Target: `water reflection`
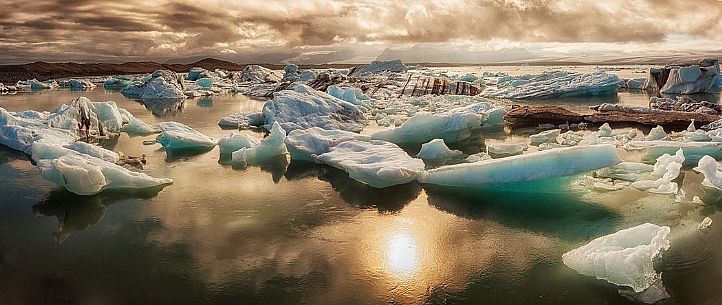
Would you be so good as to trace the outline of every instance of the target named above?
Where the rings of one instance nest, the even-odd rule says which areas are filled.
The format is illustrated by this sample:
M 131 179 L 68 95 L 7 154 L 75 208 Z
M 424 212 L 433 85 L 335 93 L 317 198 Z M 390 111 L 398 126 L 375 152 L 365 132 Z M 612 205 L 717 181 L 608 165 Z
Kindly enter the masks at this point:
M 224 165 L 230 165 L 233 169 L 238 170 L 244 170 L 251 166 L 259 167 L 263 171 L 271 174 L 274 183 L 278 184 L 285 175 L 290 163 L 287 156 L 283 155 L 275 156 L 256 164 L 245 164 L 234 162 L 232 160 L 232 154 L 220 154 L 219 158 L 218 163 Z
M 108 190 L 92 196 L 83 196 L 72 193 L 64 189 L 53 189 L 46 198 L 33 206 L 33 214 L 36 216 L 55 216 L 58 220 L 58 227 L 52 234 L 57 242 L 62 242 L 69 238 L 73 233 L 82 231 L 86 229 L 90 226 L 98 223 L 102 220 L 108 207 L 113 204 L 124 200 L 138 198 L 147 199 L 156 196 L 163 187 L 156 187 L 143 190 Z
M 177 113 L 182 112 L 185 106 L 185 100 L 171 99 L 144 99 L 135 101 L 139 102 L 144 105 L 146 109 L 150 110 L 153 115 L 157 117 L 162 117 L 175 116 Z
M 492 220 L 511 227 L 543 233 L 562 238 L 573 242 L 586 240 L 614 232 L 621 219 L 620 215 L 615 212 L 597 204 L 583 201 L 572 192 L 560 193 L 537 193 L 465 189 L 425 185 L 424 188 L 429 197 L 429 203 L 439 209 L 460 216 L 475 219 L 483 219 Z
M 391 274 L 397 277 L 404 278 L 412 276 L 419 269 L 420 251 L 417 240 L 407 231 L 400 231 L 398 232 L 392 232 L 386 236 L 385 253 L 385 262 Z
M 201 99 L 200 97 L 196 103 L 197 106 L 204 108 L 213 107 L 213 99 L 210 97 L 202 97 Z

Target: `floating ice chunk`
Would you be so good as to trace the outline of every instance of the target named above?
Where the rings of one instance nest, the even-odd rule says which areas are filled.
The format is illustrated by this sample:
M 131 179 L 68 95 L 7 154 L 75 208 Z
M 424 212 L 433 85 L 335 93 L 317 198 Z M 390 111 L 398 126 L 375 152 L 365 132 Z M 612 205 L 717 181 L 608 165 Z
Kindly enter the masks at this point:
M 148 124 L 137 118 L 130 113 L 126 110 L 122 108 L 118 108 L 119 112 L 128 119 L 128 123 L 122 127 L 122 131 L 131 134 L 139 134 L 143 135 L 148 134 L 157 133 L 161 131 L 159 127 L 155 125 Z
M 204 77 L 206 78 L 200 78 L 195 81 L 195 85 L 199 88 L 209 90 L 212 88 L 213 84 L 214 83 L 212 78 Z
M 26 81 L 29 85 L 31 90 L 38 90 L 51 89 L 55 86 L 53 86 L 54 82 L 41 82 L 35 79 L 33 79 Z
M 616 94 L 620 83 L 620 79 L 616 75 L 604 73 L 602 70 L 587 74 L 582 74 L 560 71 L 552 71 L 533 76 L 524 83 L 513 83 L 517 86 L 512 85 L 514 78 L 510 78 L 507 82 L 501 82 L 499 88 L 495 89 L 489 89 L 481 93 L 484 97 L 523 99 L 532 98 L 571 97 L 587 96 L 610 95 Z
M 685 157 L 685 164 L 693 164 L 700 160 L 705 155 L 709 155 L 718 159 L 722 154 L 722 143 L 710 142 L 690 142 L 668 141 L 632 141 L 623 145 L 625 150 L 647 150 L 642 160 L 646 162 L 654 160 L 665 154 L 675 154 L 680 148 L 683 152 Z
M 130 79 L 129 79 L 118 77 L 114 78 L 111 78 L 106 80 L 103 85 L 105 89 L 112 90 L 121 90 L 126 87 L 133 83 Z
M 704 205 L 704 202 L 700 199 L 701 198 L 697 196 L 693 196 L 692 201 L 693 203 L 701 205 Z
M 358 107 L 352 104 L 311 88 L 305 85 L 299 85 L 293 90 L 284 90 L 274 93 L 274 98 L 266 102 L 263 108 L 266 129 L 270 129 L 272 123 L 277 122 L 287 131 L 298 129 L 304 129 L 315 126 L 325 129 L 337 129 L 349 131 L 361 131 L 366 123 L 366 119 Z
M 96 85 L 90 81 L 86 80 L 73 79 L 69 79 L 69 80 L 60 81 L 59 83 L 59 87 L 64 88 L 69 88 L 72 90 L 85 90 L 92 89 L 96 87 Z
M 658 125 L 657 127 L 651 129 L 649 134 L 645 137 L 645 140 L 650 141 L 665 140 L 669 140 L 669 137 L 666 132 L 665 132 L 663 127 Z
M 556 138 L 560 135 L 561 131 L 560 129 L 555 129 L 551 130 L 547 130 L 530 136 L 531 144 L 531 145 L 535 146 L 539 146 L 540 144 L 547 143 L 556 143 Z
M 700 223 L 698 226 L 698 230 L 704 231 L 709 229 L 711 227 L 712 223 L 712 219 L 709 217 L 705 217 Z
M 96 145 L 89 144 L 85 142 L 75 142 L 64 147 L 80 153 L 98 158 L 113 163 L 119 162 L 120 157 L 117 153 Z
M 483 152 L 479 152 L 479 153 L 469 155 L 466 159 L 467 160 L 465 161 L 470 163 L 482 161 L 492 159 L 487 153 Z
M 608 123 L 604 123 L 603 125 L 599 127 L 598 136 L 601 137 L 610 137 L 613 135 L 613 131 L 609 124 Z
M 423 144 L 417 156 L 425 160 L 443 159 L 450 158 L 460 156 L 463 152 L 456 150 L 452 150 L 448 148 L 442 139 L 434 139 L 427 143 Z
M 55 159 L 42 159 L 37 162 L 38 168 L 42 177 L 59 185 L 64 187 L 71 192 L 81 195 L 91 195 L 109 189 L 147 188 L 171 184 L 173 180 L 165 178 L 154 178 L 144 173 L 134 172 L 110 162 L 84 154 L 75 153 L 61 156 Z
M 621 180 L 630 181 L 636 181 L 641 175 L 653 172 L 654 166 L 642 163 L 632 162 L 622 162 L 622 163 L 609 167 L 601 169 L 596 171 L 597 176 L 605 178 L 617 179 Z
M 285 142 L 292 159 L 297 160 L 302 160 L 311 161 L 313 155 L 320 155 L 329 151 L 333 147 L 343 142 L 352 140 L 361 141 L 370 141 L 371 137 L 367 135 L 361 135 L 356 133 L 340 130 L 327 130 L 317 127 L 313 127 L 306 129 L 299 129 L 291 131 L 286 138 Z
M 682 149 L 680 149 L 673 155 L 665 154 L 659 157 L 653 168 L 649 179 L 641 179 L 632 183 L 631 186 L 640 190 L 645 190 L 652 193 L 663 194 L 677 194 L 679 190 L 677 183 L 671 181 L 678 177 L 685 159 Z
M 635 78 L 633 79 L 629 79 L 626 83 L 626 87 L 630 89 L 642 89 L 643 86 L 646 80 L 646 78 Z
M 218 125 L 222 127 L 243 128 L 248 128 L 252 126 L 262 126 L 265 122 L 265 118 L 262 112 L 243 113 L 239 112 L 235 112 L 229 116 L 222 117 L 218 124 Z
M 455 143 L 467 138 L 471 135 L 471 131 L 481 127 L 483 117 L 481 115 L 469 112 L 452 112 L 450 113 L 433 114 L 423 113 L 417 114 L 407 120 L 397 128 L 375 132 L 371 135 L 373 139 L 382 140 L 398 144 L 411 143 L 424 143 L 437 138 L 442 139 L 446 142 L 451 143 Z
M 722 190 L 722 173 L 719 169 L 719 164 L 715 160 L 715 159 L 705 154 L 699 161 L 697 167 L 694 168 L 694 170 L 704 175 L 703 185 L 716 188 Z
M 289 64 L 284 67 L 284 75 L 282 80 L 284 81 L 288 81 L 293 82 L 297 81 L 300 79 L 300 75 L 299 70 L 297 65 L 293 64 Z
M 397 59 L 398 60 L 384 61 L 374 61 L 367 65 L 359 67 L 351 71 L 351 75 L 357 75 L 359 76 L 384 72 L 405 72 L 409 69 L 402 61 Z
M 185 98 L 183 83 L 179 79 L 177 75 L 173 72 L 168 70 L 157 70 L 151 74 L 149 78 L 144 82 L 131 84 L 122 89 L 121 92 L 124 96 L 131 98 L 144 99 L 178 99 Z
M 589 146 L 560 148 L 551 150 L 536 152 L 499 159 L 493 159 L 479 162 L 446 166 L 428 171 L 419 177 L 419 181 L 423 183 L 451 186 L 475 187 L 487 184 L 492 184 L 542 180 L 550 178 L 569 176 L 617 164 L 621 162 L 613 145 L 593 145 Z
M 232 152 L 232 161 L 235 163 L 244 165 L 262 163 L 272 159 L 274 157 L 281 156 L 287 154 L 288 152 L 285 142 L 286 136 L 286 131 L 281 128 L 280 124 L 274 123 L 270 131 L 269 136 L 261 140 L 259 144 L 249 148 L 242 148 L 236 151 Z
M 669 227 L 646 223 L 638 226 L 622 230 L 612 234 L 600 237 L 581 247 L 572 250 L 562 255 L 562 260 L 565 265 L 573 269 L 582 275 L 593 276 L 598 279 L 602 279 L 619 286 L 626 286 L 631 288 L 636 292 L 642 292 L 653 284 L 658 277 L 653 265 L 653 259 L 663 251 L 669 249 L 669 242 L 666 238 L 670 231 Z
M 330 95 L 353 104 L 356 105 L 365 105 L 365 100 L 368 100 L 368 97 L 364 95 L 360 89 L 351 87 L 343 88 L 333 85 L 327 88 L 327 93 Z
M 712 137 L 706 132 L 702 130 L 697 130 L 693 131 L 683 131 L 682 133 L 684 141 L 701 142 L 708 142 L 712 140 Z
M 593 188 L 598 191 L 602 191 L 604 192 L 621 190 L 625 188 L 631 184 L 628 182 L 621 182 L 619 181 L 615 182 L 610 179 L 606 180 L 600 180 L 593 183 Z
M 258 145 L 260 142 L 256 139 L 250 136 L 243 134 L 232 134 L 219 140 L 218 144 L 221 154 L 229 154 L 235 151 L 239 150 L 243 148 L 251 148 Z
M 239 72 L 238 81 L 242 82 L 261 83 L 274 83 L 280 81 L 281 77 L 275 71 L 263 67 L 258 65 L 249 65 Z
M 521 143 L 507 144 L 502 143 L 498 144 L 494 144 L 487 147 L 487 152 L 492 158 L 496 158 L 512 156 L 521 154 L 529 147 L 525 144 Z
M 315 157 L 315 162 L 329 165 L 346 171 L 351 179 L 379 188 L 408 183 L 414 180 L 423 171 L 425 166 L 422 160 L 410 157 L 404 150 L 392 143 L 374 140 L 368 142 L 352 140 L 340 143 L 328 152 Z
M 201 67 L 194 67 L 192 68 L 191 68 L 186 78 L 186 79 L 191 81 L 195 81 L 200 78 L 207 77 L 211 74 L 210 73 L 209 71 Z
M 566 132 L 561 134 L 559 138 L 561 139 L 561 140 L 560 144 L 564 146 L 575 146 L 579 144 L 584 138 L 582 135 L 576 132 L 570 130 Z
M 217 143 L 211 138 L 181 123 L 175 122 L 162 122 L 158 124 L 162 132 L 156 138 L 157 142 L 161 144 L 166 150 L 171 150 L 197 148 L 211 148 L 215 147 Z
M 698 65 L 694 65 L 683 67 L 672 67 L 669 72 L 666 82 L 659 90 L 661 94 L 688 94 L 710 92 L 716 79 L 716 77 L 720 75 L 719 65 L 716 61 L 714 64 L 708 67 L 702 68 Z M 649 78 L 655 77 L 650 73 Z

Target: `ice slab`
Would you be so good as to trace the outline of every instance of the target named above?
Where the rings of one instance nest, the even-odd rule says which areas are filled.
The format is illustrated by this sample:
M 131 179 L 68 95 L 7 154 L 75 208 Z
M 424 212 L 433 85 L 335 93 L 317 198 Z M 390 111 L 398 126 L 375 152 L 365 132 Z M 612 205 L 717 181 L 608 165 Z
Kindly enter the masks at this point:
M 528 145 L 521 143 L 497 143 L 499 144 L 494 144 L 487 146 L 487 153 L 493 158 L 499 158 L 512 156 L 521 154 L 528 149 Z
M 654 170 L 654 166 L 649 164 L 634 162 L 622 162 L 622 163 L 609 167 L 601 169 L 596 171 L 597 176 L 599 177 L 615 179 L 629 181 L 636 181 L 641 175 L 650 173 Z
M 235 151 L 239 150 L 243 148 L 249 148 L 259 145 L 260 141 L 248 135 L 244 134 L 235 134 L 233 133 L 228 136 L 221 139 L 218 142 L 219 149 L 221 154 L 229 154 Z
M 616 94 L 621 80 L 615 75 L 606 73 L 602 71 L 597 71 L 592 73 L 584 74 L 561 71 L 551 71 L 537 75 L 529 76 L 525 76 L 524 82 L 520 82 L 513 83 L 517 78 L 507 76 L 499 85 L 497 89 L 491 88 L 486 90 L 481 94 L 486 97 L 519 99 L 538 98 L 569 97 L 612 95 Z
M 423 160 L 410 157 L 404 150 L 392 143 L 376 140 L 368 141 L 370 142 L 352 140 L 340 143 L 327 152 L 314 158 L 316 162 L 329 165 L 347 172 L 350 178 L 377 188 L 381 188 L 411 182 L 423 171 L 425 166 Z
M 415 115 L 396 128 L 376 132 L 371 135 L 373 139 L 382 140 L 398 144 L 411 143 L 424 143 L 438 138 L 450 143 L 456 143 L 469 137 L 474 129 L 480 128 L 485 116 L 470 112 L 460 111 L 458 112 L 449 112 L 437 114 L 421 113 Z
M 319 127 L 325 129 L 337 129 L 349 131 L 361 131 L 366 123 L 365 117 L 357 106 L 301 84 L 293 90 L 284 90 L 274 93 L 274 98 L 266 102 L 262 110 L 266 129 L 270 129 L 273 123 L 277 122 L 287 131 L 312 127 Z
M 588 244 L 572 250 L 562 255 L 562 260 L 564 264 L 581 274 L 604 280 L 616 285 L 630 287 L 636 292 L 642 292 L 653 284 L 658 277 L 653 265 L 653 259 L 663 251 L 668 249 L 670 244 L 666 237 L 671 232 L 669 227 L 646 223 L 641 225 L 616 232 L 593 240 Z
M 547 143 L 556 143 L 557 139 L 561 132 L 561 129 L 554 129 L 552 130 L 542 131 L 542 132 L 530 136 L 531 145 L 535 146 L 539 146 L 540 144 Z
M 275 157 L 287 154 L 288 152 L 285 142 L 286 136 L 286 132 L 276 121 L 271 128 L 269 136 L 261 140 L 259 144 L 249 148 L 242 148 L 232 152 L 232 162 L 243 165 L 262 163 L 270 160 Z
M 64 187 L 69 191 L 81 195 L 92 195 L 108 189 L 140 189 L 167 185 L 173 183 L 172 179 L 162 178 L 154 178 L 144 173 L 132 171 L 108 161 L 52 144 L 36 143 L 33 146 L 33 157 L 37 162 L 37 166 L 43 178 Z M 42 157 L 47 156 L 51 158 Z
M 162 122 L 158 124 L 162 132 L 156 138 L 157 142 L 159 143 L 167 150 L 189 149 L 196 148 L 213 148 L 217 144 L 215 140 L 181 123 L 175 122 Z
M 623 145 L 625 150 L 646 150 L 643 160 L 645 162 L 650 162 L 665 154 L 674 155 L 680 148 L 683 152 L 685 157 L 685 164 L 694 164 L 701 159 L 704 155 L 708 155 L 714 158 L 718 158 L 722 157 L 722 143 L 710 142 L 691 142 L 669 141 L 632 141 Z
M 458 150 L 452 150 L 448 148 L 442 139 L 434 139 L 427 143 L 422 144 L 421 148 L 419 152 L 416 156 L 422 159 L 427 160 L 434 160 L 451 158 L 461 156 L 462 152 Z
M 361 135 L 356 133 L 340 130 L 327 130 L 317 127 L 310 127 L 312 128 L 294 130 L 289 133 L 285 141 L 292 159 L 297 160 L 302 160 L 311 161 L 313 156 L 322 154 L 328 152 L 333 147 L 343 142 L 352 140 L 363 141 L 370 141 L 371 137 L 367 135 Z
M 487 184 L 497 184 L 527 181 L 535 181 L 558 177 L 570 176 L 618 164 L 621 162 L 614 145 L 592 145 L 588 146 L 559 148 L 498 159 L 493 159 L 472 163 L 447 166 L 427 171 L 419 177 L 419 182 L 446 186 L 477 187 Z

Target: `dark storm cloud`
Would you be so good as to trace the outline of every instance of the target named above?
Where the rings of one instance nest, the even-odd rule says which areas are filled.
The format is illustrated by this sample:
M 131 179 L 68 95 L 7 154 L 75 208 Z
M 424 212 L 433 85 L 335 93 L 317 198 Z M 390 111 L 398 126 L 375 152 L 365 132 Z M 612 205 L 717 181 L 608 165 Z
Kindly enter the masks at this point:
M 179 0 L 44 0 L 32 1 L 6 0 L 0 11 L 0 61 L 27 61 L 61 52 L 93 60 L 141 57 L 167 57 L 274 46 L 278 47 L 333 46 L 363 42 L 398 43 L 445 42 L 454 41 L 481 42 L 496 39 L 518 42 L 558 42 L 562 43 L 621 42 L 650 43 L 667 41 L 679 37 L 714 40 L 722 36 L 722 2 L 715 0 L 545 0 L 533 1 L 511 0 L 456 0 L 442 1 L 420 0 L 246 0 L 242 1 L 208 0 L 202 3 Z

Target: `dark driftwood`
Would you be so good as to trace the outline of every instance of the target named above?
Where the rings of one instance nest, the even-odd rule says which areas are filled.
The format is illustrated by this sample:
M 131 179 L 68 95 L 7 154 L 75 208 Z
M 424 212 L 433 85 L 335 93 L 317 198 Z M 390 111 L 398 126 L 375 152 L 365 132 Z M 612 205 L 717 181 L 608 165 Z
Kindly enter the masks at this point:
M 637 125 L 654 126 L 659 125 L 672 128 L 686 127 L 694 119 L 697 125 L 704 125 L 720 119 L 720 116 L 701 113 L 672 111 L 663 111 L 651 113 L 641 113 L 614 111 L 600 112 L 594 112 L 590 114 L 583 114 L 571 111 L 560 106 L 548 105 L 515 105 L 506 115 L 505 119 L 514 127 L 525 127 L 548 123 L 559 125 L 567 123 L 578 123 L 583 122 L 595 125 L 600 125 L 606 122 L 630 126 Z

